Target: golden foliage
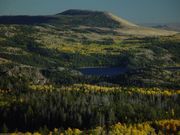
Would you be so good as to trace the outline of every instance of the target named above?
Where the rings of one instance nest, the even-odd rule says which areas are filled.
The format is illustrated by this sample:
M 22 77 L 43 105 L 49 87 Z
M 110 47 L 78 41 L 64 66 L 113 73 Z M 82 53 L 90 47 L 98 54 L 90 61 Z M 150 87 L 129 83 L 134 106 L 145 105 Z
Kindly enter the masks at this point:
M 88 93 L 97 92 L 121 92 L 129 94 L 135 94 L 150 95 L 156 95 L 171 96 L 178 95 L 180 94 L 180 90 L 171 90 L 167 89 L 151 88 L 146 88 L 128 87 L 110 86 L 101 86 L 85 84 L 75 84 L 71 86 L 62 86 L 57 88 L 51 85 L 30 85 L 29 88 L 33 90 L 38 90 L 48 92 L 52 92 L 52 91 L 57 89 L 71 91 L 80 91 Z
M 108 132 L 108 135 L 149 135 L 147 134 L 153 135 L 157 135 L 170 134 L 174 135 L 179 134 L 180 128 L 180 120 L 175 120 L 169 119 L 171 120 L 163 120 L 152 122 L 147 122 L 135 124 L 126 124 L 118 123 L 109 127 L 109 131 L 107 131 L 108 130 L 104 128 L 99 126 L 94 129 L 87 131 L 82 131 L 78 129 L 73 129 L 69 128 L 66 130 L 61 132 L 56 128 L 48 134 L 51 135 L 81 135 L 85 134 L 94 135 L 104 135 Z M 42 135 L 38 132 L 31 133 L 29 132 L 23 133 L 17 132 L 19 133 L 11 133 L 11 135 Z M 157 131 L 159 132 L 155 132 L 155 129 Z
M 170 119 L 172 120 L 167 120 L 155 121 L 155 123 L 154 123 L 160 133 L 162 132 L 166 132 L 168 134 L 177 134 L 180 130 L 180 120 L 176 120 Z

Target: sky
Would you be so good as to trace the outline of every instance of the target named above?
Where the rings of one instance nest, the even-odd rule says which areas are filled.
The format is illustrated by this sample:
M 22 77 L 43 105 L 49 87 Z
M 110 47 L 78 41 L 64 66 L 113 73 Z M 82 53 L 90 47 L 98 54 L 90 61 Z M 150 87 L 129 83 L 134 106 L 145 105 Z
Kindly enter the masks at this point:
M 0 0 L 0 15 L 47 15 L 56 14 L 69 9 L 85 9 L 92 10 L 107 11 L 115 14 L 123 18 L 135 23 L 179 23 L 180 21 L 180 0 Z

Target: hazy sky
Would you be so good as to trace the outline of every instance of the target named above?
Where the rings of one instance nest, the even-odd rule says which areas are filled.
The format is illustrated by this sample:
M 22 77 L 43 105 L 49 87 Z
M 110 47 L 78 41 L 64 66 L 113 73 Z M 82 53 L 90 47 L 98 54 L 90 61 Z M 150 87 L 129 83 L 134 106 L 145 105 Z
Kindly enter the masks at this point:
M 38 15 L 55 14 L 63 11 L 69 9 L 86 9 L 99 10 L 108 11 L 113 13 L 121 17 L 137 23 L 163 23 L 176 22 L 180 22 L 180 0 L 0 0 L 0 15 Z

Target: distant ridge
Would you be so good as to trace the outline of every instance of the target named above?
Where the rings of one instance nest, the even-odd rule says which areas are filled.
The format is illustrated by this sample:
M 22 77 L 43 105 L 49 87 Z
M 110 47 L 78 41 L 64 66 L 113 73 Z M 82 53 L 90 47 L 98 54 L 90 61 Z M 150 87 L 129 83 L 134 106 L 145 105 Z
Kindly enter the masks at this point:
M 0 24 L 10 24 L 31 25 L 38 25 L 42 24 L 49 25 L 56 27 L 62 27 L 66 26 L 66 27 L 78 29 L 79 28 L 82 32 L 82 28 L 84 32 L 87 29 L 97 29 L 108 29 L 112 31 L 112 30 L 121 35 L 141 35 L 150 36 L 167 35 L 171 35 L 177 33 L 173 31 L 162 30 L 153 28 L 143 27 L 130 22 L 117 16 L 113 14 L 108 12 L 99 11 L 83 10 L 75 9 L 65 10 L 64 12 L 53 15 L 41 16 L 0 16 Z

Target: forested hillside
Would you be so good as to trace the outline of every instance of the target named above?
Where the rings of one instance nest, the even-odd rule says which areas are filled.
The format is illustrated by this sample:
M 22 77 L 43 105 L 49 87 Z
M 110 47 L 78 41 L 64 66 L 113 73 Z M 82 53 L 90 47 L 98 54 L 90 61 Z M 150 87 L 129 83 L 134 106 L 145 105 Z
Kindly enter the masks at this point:
M 171 134 L 178 135 L 180 128 L 180 34 L 176 32 L 143 27 L 132 23 L 106 12 L 77 10 L 69 10 L 62 13 L 50 16 L 1 16 L 0 19 L 0 133 L 29 134 L 63 134 L 67 135 L 90 134 L 94 135 L 105 134 L 113 135 L 125 134 L 142 135 L 153 134 Z M 123 71 L 111 74 L 104 73 L 100 74 L 85 74 L 82 69 L 91 70 L 91 68 L 98 69 L 103 72 L 114 69 Z

